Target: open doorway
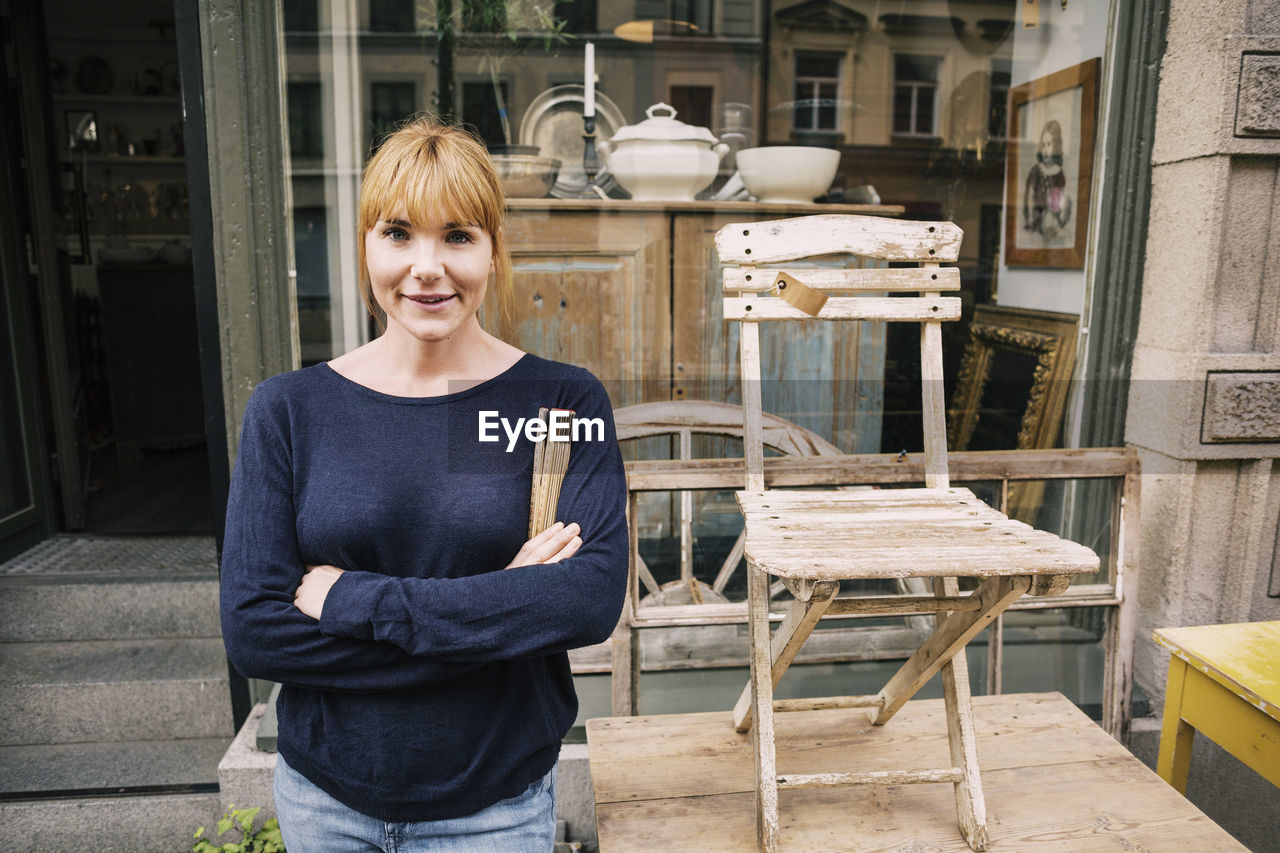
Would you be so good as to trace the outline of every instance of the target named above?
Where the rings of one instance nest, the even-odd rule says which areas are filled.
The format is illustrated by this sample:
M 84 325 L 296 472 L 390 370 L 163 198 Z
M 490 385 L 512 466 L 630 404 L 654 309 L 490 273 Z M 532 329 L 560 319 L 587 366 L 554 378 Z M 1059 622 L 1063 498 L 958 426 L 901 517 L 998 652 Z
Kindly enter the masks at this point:
M 16 149 L 5 151 L 10 174 L 16 176 L 12 228 L 29 261 L 18 276 L 30 311 L 18 321 L 34 345 L 34 366 L 26 381 L 35 386 L 43 419 L 30 438 L 42 448 L 36 459 L 51 490 L 45 529 L 118 535 L 210 534 L 214 531 L 204 430 L 191 257 L 186 166 L 173 6 L 163 0 L 108 0 L 88 6 L 68 0 L 29 4 L 0 0 L 0 11 L 14 36 L 4 68 Z

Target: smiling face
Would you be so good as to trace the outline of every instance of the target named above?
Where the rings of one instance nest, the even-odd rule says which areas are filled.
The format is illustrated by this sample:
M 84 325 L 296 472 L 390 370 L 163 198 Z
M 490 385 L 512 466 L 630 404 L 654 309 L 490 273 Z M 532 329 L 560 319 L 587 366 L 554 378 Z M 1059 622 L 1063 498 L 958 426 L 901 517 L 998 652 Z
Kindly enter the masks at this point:
M 438 215 L 423 224 L 414 224 L 403 207 L 386 219 L 380 219 L 365 235 L 365 255 L 372 296 L 387 317 L 387 334 L 406 334 L 422 342 L 442 342 L 479 328 L 476 314 L 484 298 L 488 277 L 494 266 L 493 239 L 485 229 L 475 224 L 444 221 L 446 216 Z
M 399 281 L 397 293 L 432 293 L 438 278 L 471 281 L 470 271 L 484 253 L 483 269 L 493 269 L 502 324 L 509 334 L 512 329 L 511 263 L 503 228 L 505 201 L 500 180 L 484 147 L 476 138 L 460 128 L 420 116 L 386 137 L 363 171 L 358 217 L 361 296 L 373 317 L 383 326 L 383 309 L 400 310 L 399 300 L 390 297 L 389 281 Z M 423 250 L 430 244 L 442 249 L 438 258 L 452 258 L 452 263 L 440 263 L 441 274 L 432 271 L 428 262 L 415 284 L 402 284 L 415 276 L 406 269 L 406 255 Z M 440 322 L 461 304 L 474 319 L 475 305 L 467 296 L 430 309 Z M 469 236 L 475 239 L 472 252 L 463 251 Z M 485 290 L 483 279 L 470 292 Z M 475 243 L 484 243 L 488 248 L 482 254 Z M 461 227 L 446 227 L 447 222 Z

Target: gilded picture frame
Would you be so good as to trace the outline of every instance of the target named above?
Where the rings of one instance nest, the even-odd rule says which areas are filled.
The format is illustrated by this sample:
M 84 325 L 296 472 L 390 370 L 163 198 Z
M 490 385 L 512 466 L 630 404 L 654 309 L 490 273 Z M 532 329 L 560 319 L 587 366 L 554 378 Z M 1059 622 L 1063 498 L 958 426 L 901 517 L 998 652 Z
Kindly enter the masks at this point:
M 1056 445 L 1063 420 L 1076 353 L 1079 316 L 1074 314 L 992 305 L 977 305 L 952 399 L 947 430 L 950 450 L 1046 449 Z M 1032 519 L 1043 495 L 1043 482 L 1027 481 L 1010 484 L 1007 513 L 1026 521 Z

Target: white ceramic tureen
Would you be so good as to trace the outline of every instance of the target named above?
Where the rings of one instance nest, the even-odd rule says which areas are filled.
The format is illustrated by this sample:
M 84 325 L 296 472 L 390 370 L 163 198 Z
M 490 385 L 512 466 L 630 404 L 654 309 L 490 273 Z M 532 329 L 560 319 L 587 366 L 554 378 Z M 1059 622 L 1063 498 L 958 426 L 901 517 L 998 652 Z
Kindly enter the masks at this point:
M 675 119 L 676 110 L 664 102 L 647 108 L 648 120 L 620 128 L 609 141 L 598 142 L 597 146 L 611 174 L 636 200 L 691 200 L 715 179 L 721 159 L 729 149 L 715 138 L 707 128 L 692 126 Z

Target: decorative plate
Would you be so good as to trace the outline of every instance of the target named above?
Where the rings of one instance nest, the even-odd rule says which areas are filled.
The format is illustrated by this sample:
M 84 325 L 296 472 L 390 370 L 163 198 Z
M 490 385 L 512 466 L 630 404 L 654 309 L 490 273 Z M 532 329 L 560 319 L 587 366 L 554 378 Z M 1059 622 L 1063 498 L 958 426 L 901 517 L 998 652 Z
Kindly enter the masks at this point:
M 106 94 L 112 90 L 113 76 L 110 66 L 104 59 L 96 56 L 86 56 L 78 61 L 75 79 L 76 86 L 82 93 L 99 95 Z
M 541 93 L 531 102 L 522 119 L 519 135 L 521 144 L 539 146 L 540 156 L 560 159 L 562 165 L 551 195 L 558 198 L 576 198 L 582 195 L 586 187 L 586 176 L 582 166 L 583 156 L 583 111 L 585 99 L 584 85 L 567 84 L 553 87 Z M 597 91 L 595 133 L 597 141 L 610 139 L 625 123 L 622 112 L 611 99 Z M 601 169 L 596 176 L 596 185 L 612 197 L 625 197 L 625 193 L 605 167 L 601 157 Z

